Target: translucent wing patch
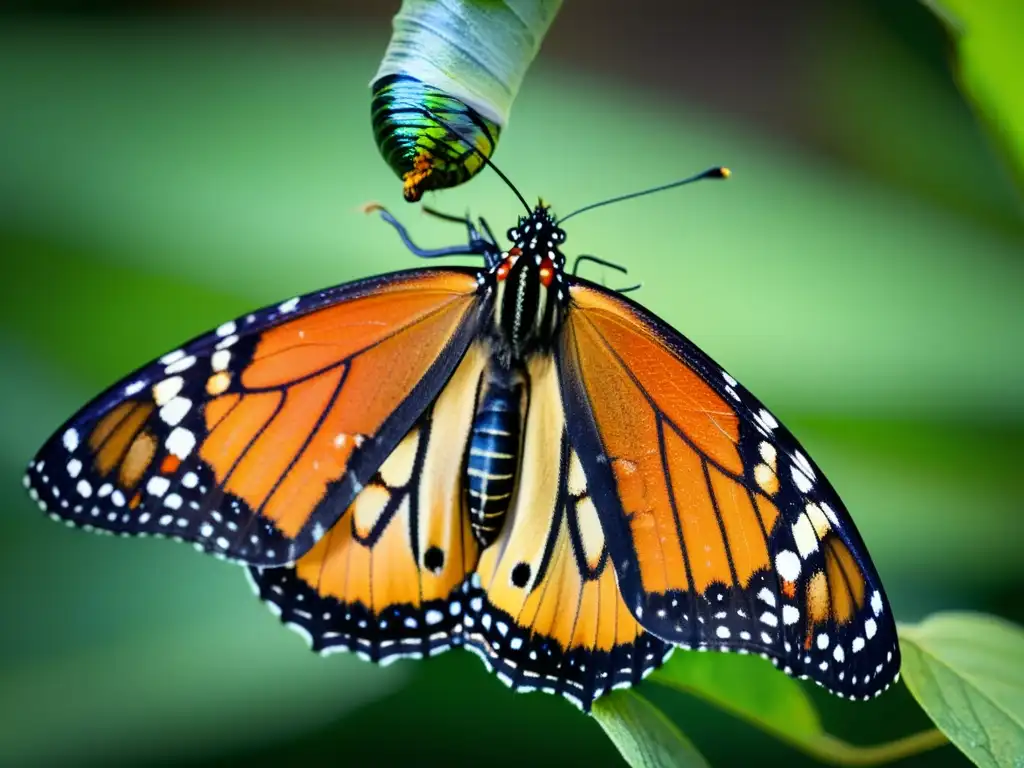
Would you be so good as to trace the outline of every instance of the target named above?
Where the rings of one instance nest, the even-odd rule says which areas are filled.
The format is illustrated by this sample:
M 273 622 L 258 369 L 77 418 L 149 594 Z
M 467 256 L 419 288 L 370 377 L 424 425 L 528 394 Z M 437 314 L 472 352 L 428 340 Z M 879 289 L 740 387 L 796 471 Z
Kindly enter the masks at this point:
M 577 448 L 608 542 L 622 592 L 639 623 L 657 636 L 685 647 L 708 647 L 764 654 L 790 674 L 811 678 L 839 695 L 865 699 L 882 691 L 898 676 L 899 655 L 893 618 L 861 538 L 838 496 L 796 441 L 760 403 L 694 345 L 639 306 L 582 281 L 573 285 L 559 360 L 571 443 Z
M 30 465 L 24 482 L 43 510 L 70 524 L 126 535 L 165 535 L 185 540 L 221 556 L 259 565 L 287 564 L 302 555 L 333 525 L 447 381 L 477 330 L 477 284 L 472 270 L 414 270 L 337 287 L 291 300 L 229 323 L 144 367 L 91 402 L 50 439 Z
M 586 711 L 606 689 L 634 684 L 664 661 L 672 647 L 642 630 L 620 596 L 604 533 L 588 491 L 579 460 L 570 451 L 553 359 L 539 356 L 530 365 L 530 400 L 517 495 L 498 539 L 481 554 L 478 572 L 471 581 L 465 643 L 508 685 L 518 691 L 539 690 L 561 694 Z

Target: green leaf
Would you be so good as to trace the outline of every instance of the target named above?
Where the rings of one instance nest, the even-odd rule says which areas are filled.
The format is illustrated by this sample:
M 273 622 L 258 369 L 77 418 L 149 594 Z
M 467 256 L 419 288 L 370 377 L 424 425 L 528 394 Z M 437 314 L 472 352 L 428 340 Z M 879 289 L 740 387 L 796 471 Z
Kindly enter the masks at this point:
M 1024 5 L 1018 0 L 923 0 L 948 27 L 956 42 L 958 53 L 958 79 L 960 86 L 981 116 L 998 144 L 1007 155 L 1018 183 L 1024 189 L 1024 90 L 1020 86 L 1020 76 L 1024 69 L 1024 48 L 1020 44 L 1020 30 L 1024 28 Z
M 797 681 L 784 675 L 763 659 L 754 656 L 677 652 L 665 665 L 651 676 L 650 680 L 694 694 L 784 740 L 798 745 L 813 742 L 823 731 L 818 714 L 806 692 Z
M 1024 753 L 1024 629 L 996 617 L 969 613 L 945 613 L 930 617 L 920 624 L 900 627 L 901 647 L 903 657 L 902 674 L 907 686 L 926 712 L 951 741 L 979 766 L 1021 766 Z
M 876 746 L 851 745 L 825 732 L 815 708 L 801 683 L 779 672 L 769 663 L 759 657 L 729 654 L 678 652 L 665 665 L 651 676 L 650 680 L 698 696 L 798 749 L 828 763 L 854 765 L 876 765 L 928 750 L 947 742 L 939 731 L 927 731 Z
M 635 768 L 652 768 L 658 766 L 693 766 L 707 768 L 708 764 L 694 746 L 671 722 L 664 714 L 647 700 L 631 690 L 619 690 L 597 700 L 592 711 L 595 718 L 618 749 L 627 763 Z

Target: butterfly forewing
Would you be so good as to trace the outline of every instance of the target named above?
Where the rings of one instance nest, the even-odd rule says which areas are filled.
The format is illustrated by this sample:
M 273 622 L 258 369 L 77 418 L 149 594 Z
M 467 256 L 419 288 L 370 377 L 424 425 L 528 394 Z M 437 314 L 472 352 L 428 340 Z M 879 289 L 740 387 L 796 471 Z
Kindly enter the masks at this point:
M 688 647 L 708 647 L 765 654 L 790 673 L 814 679 L 836 693 L 861 698 L 883 691 L 898 674 L 899 656 L 893 619 L 876 573 L 850 517 L 835 492 L 789 432 L 737 382 L 687 340 L 639 306 L 583 281 L 573 285 L 559 357 L 571 443 L 579 454 L 610 548 L 623 596 L 642 625 L 661 638 Z
M 289 563 L 311 547 L 331 526 L 439 392 L 477 332 L 479 311 L 476 274 L 469 270 L 413 270 L 310 294 L 233 321 L 146 366 L 107 391 L 77 414 L 44 446 L 30 466 L 25 481 L 42 508 L 68 523 L 118 533 L 174 536 L 226 557 L 260 565 Z

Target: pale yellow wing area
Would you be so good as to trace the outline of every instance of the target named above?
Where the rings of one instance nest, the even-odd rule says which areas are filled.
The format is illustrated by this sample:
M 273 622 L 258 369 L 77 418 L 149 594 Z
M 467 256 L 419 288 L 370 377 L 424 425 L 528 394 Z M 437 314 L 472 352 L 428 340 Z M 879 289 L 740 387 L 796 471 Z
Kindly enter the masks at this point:
M 321 651 L 352 650 L 378 662 L 436 654 L 461 641 L 465 608 L 462 586 L 477 564 L 479 552 L 469 524 L 462 487 L 463 458 L 474 415 L 477 393 L 488 352 L 479 344 L 473 345 L 435 403 L 399 444 L 337 522 L 293 568 L 250 569 L 260 595 L 281 614 L 282 619 L 309 637 L 313 647 Z
M 519 690 L 542 690 L 561 693 L 586 710 L 599 694 L 616 685 L 630 685 L 661 663 L 669 647 L 642 630 L 621 598 L 598 515 L 588 492 L 580 462 L 569 445 L 556 369 L 551 357 L 537 356 L 528 364 L 529 404 L 522 450 L 521 472 L 514 502 L 499 538 L 482 553 L 470 600 L 473 616 L 466 619 L 466 642 L 506 683 Z

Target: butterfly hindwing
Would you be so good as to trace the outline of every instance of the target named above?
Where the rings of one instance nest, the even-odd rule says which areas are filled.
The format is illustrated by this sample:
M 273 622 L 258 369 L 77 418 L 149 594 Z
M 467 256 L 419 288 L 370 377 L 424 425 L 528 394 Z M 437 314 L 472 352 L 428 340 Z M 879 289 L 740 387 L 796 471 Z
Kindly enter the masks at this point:
M 352 283 L 294 299 L 228 323 L 149 364 L 92 401 L 49 440 L 30 465 L 25 482 L 43 510 L 68 523 L 120 534 L 174 536 L 225 557 L 259 565 L 290 563 L 311 547 L 333 524 L 442 388 L 477 332 L 479 310 L 474 270 L 414 270 Z
M 863 698 L 884 690 L 898 674 L 899 656 L 892 614 L 860 536 L 838 496 L 792 435 L 751 395 L 689 341 L 637 305 L 583 281 L 574 282 L 558 355 L 570 438 L 577 450 L 607 537 L 623 594 L 639 623 L 659 637 L 685 647 L 708 647 L 764 654 L 793 675 L 810 677 L 840 695 Z
M 329 531 L 293 566 L 264 568 L 250 567 L 249 572 L 259 594 L 286 622 L 306 636 L 315 651 L 351 650 L 372 661 L 386 662 L 403 657 L 419 658 L 435 654 L 461 642 L 464 600 L 461 587 L 477 563 L 478 551 L 463 501 L 462 478 L 463 458 L 476 402 L 476 393 L 485 359 L 479 344 L 471 346 L 455 374 L 435 402 L 398 445 Z
M 633 684 L 661 664 L 672 648 L 642 629 L 621 598 L 605 535 L 590 497 L 578 458 L 569 446 L 555 366 L 549 356 L 535 358 L 528 366 L 529 400 L 517 494 L 498 539 L 481 554 L 480 564 L 468 591 L 470 614 L 466 619 L 466 644 L 508 685 L 518 691 L 541 690 L 560 694 L 587 711 L 595 698 L 613 687 Z

